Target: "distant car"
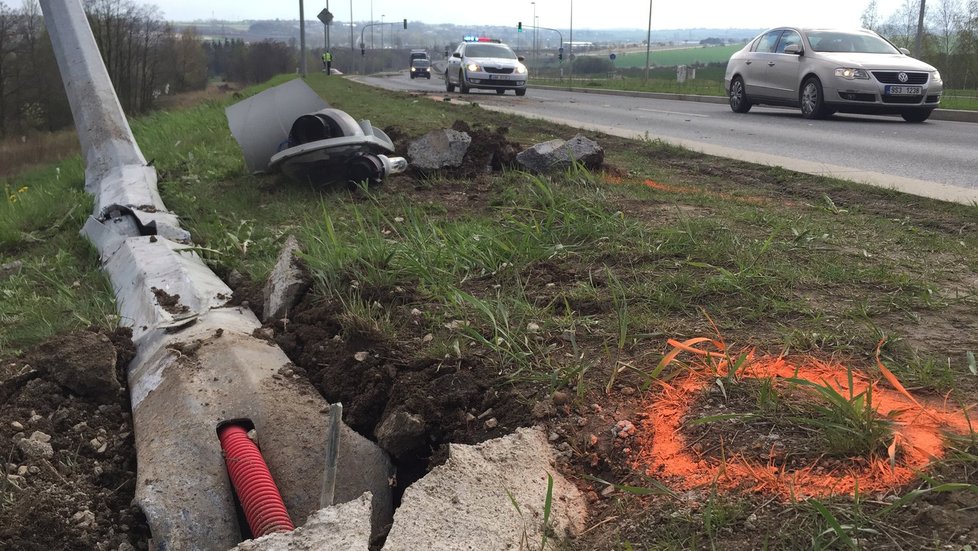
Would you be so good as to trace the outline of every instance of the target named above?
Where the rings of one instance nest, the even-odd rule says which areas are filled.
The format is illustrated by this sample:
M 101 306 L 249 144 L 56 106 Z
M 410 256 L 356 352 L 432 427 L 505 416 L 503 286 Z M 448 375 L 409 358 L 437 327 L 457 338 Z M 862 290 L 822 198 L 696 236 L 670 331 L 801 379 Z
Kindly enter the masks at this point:
M 410 79 L 419 78 L 426 78 L 430 80 L 431 76 L 430 69 L 430 62 L 428 59 L 416 58 L 411 59 L 410 74 Z
M 754 39 L 729 59 L 725 76 L 725 84 L 731 110 L 746 114 L 754 104 L 781 105 L 799 107 L 804 118 L 817 119 L 829 116 L 837 112 L 871 114 L 900 114 L 907 122 L 924 122 L 939 105 L 943 89 L 942 77 L 933 66 L 910 57 L 907 50 L 898 48 L 874 32 L 867 30 L 830 30 L 781 27 L 767 31 Z
M 466 94 L 472 89 L 493 89 L 498 94 L 504 94 L 506 90 L 514 90 L 517 96 L 525 96 L 528 78 L 527 68 L 522 62 L 524 58 L 516 55 L 510 47 L 498 41 L 491 41 L 485 38 L 466 39 L 456 49 L 448 61 L 445 77 L 446 90 L 452 93 L 457 85 L 461 93 Z

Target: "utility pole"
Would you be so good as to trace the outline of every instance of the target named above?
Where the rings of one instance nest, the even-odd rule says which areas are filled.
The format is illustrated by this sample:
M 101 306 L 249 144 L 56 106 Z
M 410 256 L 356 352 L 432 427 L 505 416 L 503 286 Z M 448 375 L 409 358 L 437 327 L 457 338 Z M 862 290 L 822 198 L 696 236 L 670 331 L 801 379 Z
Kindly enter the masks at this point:
M 355 51 L 355 45 L 354 38 L 355 40 L 354 30 L 353 7 L 353 2 L 354 1 L 350 0 L 350 22 L 349 20 L 350 28 L 350 43 L 351 51 Z
M 307 76 L 306 65 L 306 54 L 304 23 L 304 4 L 303 0 L 299 0 L 300 20 L 300 73 L 303 79 Z
M 920 0 L 920 7 L 917 30 L 915 40 L 914 57 L 920 59 L 922 55 L 922 39 L 924 31 L 925 5 L 926 0 Z
M 651 36 L 652 8 L 652 0 L 650 0 L 649 9 L 648 31 L 647 34 L 647 51 L 645 68 L 644 79 L 645 83 L 648 83 L 649 73 L 650 58 Z
M 533 22 L 534 29 L 532 37 L 532 44 L 531 51 L 535 60 L 536 56 L 537 44 L 536 22 L 536 2 L 532 0 L 531 4 L 533 7 Z
M 569 62 L 569 79 L 572 80 L 573 72 L 573 60 L 574 62 L 573 49 L 574 45 L 573 40 L 573 0 L 570 0 L 570 21 L 569 44 L 569 52 L 568 56 Z

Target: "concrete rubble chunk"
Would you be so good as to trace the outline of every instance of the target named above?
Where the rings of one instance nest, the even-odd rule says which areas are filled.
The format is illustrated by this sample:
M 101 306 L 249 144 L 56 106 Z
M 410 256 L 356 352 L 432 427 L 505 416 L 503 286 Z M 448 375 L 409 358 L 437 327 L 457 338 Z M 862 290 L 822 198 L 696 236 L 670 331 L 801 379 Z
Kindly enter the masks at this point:
M 593 170 L 600 167 L 603 162 L 604 156 L 603 149 L 594 141 L 580 134 L 579 134 L 569 140 L 565 141 L 557 139 L 537 144 L 519 153 L 516 157 L 517 163 L 527 171 L 540 174 L 566 170 L 575 162 L 581 163 L 587 168 Z
M 420 415 L 416 415 L 400 410 L 389 416 L 382 422 L 375 432 L 378 444 L 391 455 L 398 457 L 424 444 L 424 432 L 425 424 L 423 419 Z
M 289 236 L 279 253 L 277 261 L 264 289 L 264 302 L 263 317 L 264 321 L 279 319 L 287 317 L 289 310 L 295 306 L 311 284 L 311 278 L 304 264 L 298 256 L 301 251 L 298 240 L 293 236 Z
M 304 524 L 292 532 L 271 534 L 254 540 L 248 540 L 235 547 L 230 551 L 288 551 L 323 550 L 368 551 L 371 532 L 371 494 L 367 492 L 357 499 L 349 502 L 324 508 L 310 515 Z
M 48 374 L 59 384 L 78 396 L 94 399 L 100 402 L 108 403 L 114 401 L 123 390 L 116 373 L 117 353 L 114 345 L 106 335 L 87 331 L 77 331 L 42 343 L 31 355 L 31 364 L 37 366 L 39 370 Z
M 19 273 L 23 267 L 23 263 L 20 259 L 2 264 L 0 264 L 0 281 L 6 280 L 10 277 Z
M 585 525 L 586 511 L 584 500 L 577 488 L 556 471 L 553 465 L 554 457 L 545 432 L 539 428 L 523 428 L 510 435 L 472 446 L 451 444 L 447 461 L 407 488 L 384 547 L 384 551 L 413 551 L 419 549 L 442 551 L 466 549 L 492 551 L 524 548 L 523 542 L 542 542 L 544 510 L 549 473 L 553 478 L 551 524 L 553 537 L 548 540 L 554 549 L 559 539 L 580 534 Z M 510 496 L 519 504 L 519 511 L 512 503 Z
M 410 143 L 408 149 L 408 156 L 412 166 L 421 170 L 436 170 L 444 168 L 457 168 L 462 166 L 463 160 L 472 140 L 470 134 L 450 129 L 432 130 L 420 138 Z
M 53 447 L 50 443 L 51 437 L 43 432 L 35 431 L 30 438 L 24 438 L 17 440 L 16 445 L 26 458 L 33 459 L 51 459 L 54 455 Z

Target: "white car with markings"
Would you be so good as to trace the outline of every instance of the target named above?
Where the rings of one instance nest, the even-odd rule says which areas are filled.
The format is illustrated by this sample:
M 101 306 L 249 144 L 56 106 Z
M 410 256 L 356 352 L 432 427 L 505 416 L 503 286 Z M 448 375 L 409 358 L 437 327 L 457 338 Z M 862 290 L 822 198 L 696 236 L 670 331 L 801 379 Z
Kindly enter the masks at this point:
M 525 96 L 528 79 L 528 70 L 522 62 L 524 58 L 516 55 L 510 47 L 498 41 L 484 38 L 466 37 L 448 60 L 448 65 L 444 75 L 447 92 L 453 92 L 457 86 L 462 94 L 468 93 L 472 89 L 488 89 L 495 90 L 497 94 L 504 94 L 506 90 L 514 90 L 517 96 Z

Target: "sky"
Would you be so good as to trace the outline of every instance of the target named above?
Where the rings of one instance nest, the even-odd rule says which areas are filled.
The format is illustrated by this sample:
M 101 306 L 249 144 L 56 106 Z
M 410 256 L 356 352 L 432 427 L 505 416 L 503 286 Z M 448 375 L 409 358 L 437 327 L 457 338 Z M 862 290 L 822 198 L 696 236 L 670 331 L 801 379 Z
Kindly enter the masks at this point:
M 328 6 L 338 21 L 349 21 L 351 17 L 355 21 L 399 21 L 405 18 L 430 24 L 445 23 L 478 27 L 484 25 L 515 26 L 519 20 L 527 26 L 536 15 L 538 26 L 564 29 L 570 27 L 571 5 L 573 5 L 573 28 L 592 29 L 646 29 L 649 21 L 649 2 L 643 0 L 538 0 L 534 3 L 529 0 L 353 0 L 335 0 Z M 652 29 L 716 28 L 764 28 L 784 25 L 858 27 L 862 13 L 871 0 L 823 0 L 817 4 L 779 0 L 726 1 L 722 0 L 652 0 Z M 271 19 L 299 19 L 299 2 L 261 0 L 134 0 L 140 4 L 155 5 L 161 9 L 165 18 L 173 21 Z M 897 10 L 904 0 L 876 0 L 883 19 Z M 317 0 L 304 5 L 306 19 L 313 20 L 326 5 L 326 0 Z

